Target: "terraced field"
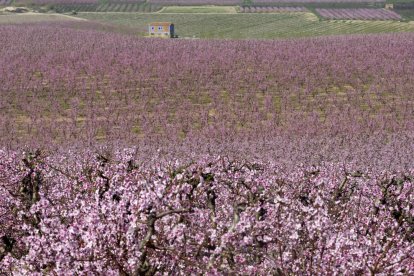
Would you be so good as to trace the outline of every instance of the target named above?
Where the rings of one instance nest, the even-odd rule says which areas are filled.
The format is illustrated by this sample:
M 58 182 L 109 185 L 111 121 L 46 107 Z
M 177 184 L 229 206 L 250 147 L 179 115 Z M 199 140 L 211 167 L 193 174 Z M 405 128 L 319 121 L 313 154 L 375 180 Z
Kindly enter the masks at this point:
M 379 21 L 346 20 L 338 21 L 321 21 L 315 14 L 308 12 L 301 12 L 299 13 L 261 14 L 132 14 L 126 14 L 84 13 L 80 13 L 79 17 L 91 20 L 129 27 L 136 28 L 141 35 L 145 35 L 148 22 L 155 21 L 170 21 L 175 23 L 177 34 L 181 37 L 241 39 L 265 39 L 318 36 L 331 35 L 354 34 L 405 32 L 414 31 L 414 24 L 407 22 Z

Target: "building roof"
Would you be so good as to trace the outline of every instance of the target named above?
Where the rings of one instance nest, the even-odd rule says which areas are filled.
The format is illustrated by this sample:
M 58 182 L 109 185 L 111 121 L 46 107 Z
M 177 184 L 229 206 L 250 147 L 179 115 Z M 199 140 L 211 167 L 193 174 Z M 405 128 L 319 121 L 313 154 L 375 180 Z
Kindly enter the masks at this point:
M 159 25 L 165 26 L 169 26 L 173 24 L 170 22 L 152 22 L 148 24 L 150 25 L 154 25 L 161 26 Z

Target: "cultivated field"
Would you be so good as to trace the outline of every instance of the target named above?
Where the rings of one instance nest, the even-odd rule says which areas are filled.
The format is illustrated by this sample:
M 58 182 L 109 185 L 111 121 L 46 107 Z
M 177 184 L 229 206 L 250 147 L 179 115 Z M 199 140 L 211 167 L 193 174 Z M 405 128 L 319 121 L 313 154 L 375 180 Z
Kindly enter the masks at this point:
M 401 20 L 402 18 L 400 15 L 393 11 L 384 9 L 364 9 L 316 9 L 316 12 L 322 17 L 326 19 L 343 20 L 349 19 L 354 20 Z
M 239 11 L 242 13 L 269 13 L 288 12 L 310 12 L 304 7 L 274 7 L 270 6 L 268 7 L 240 7 Z
M 145 13 L 156 12 L 161 10 L 162 6 L 155 4 L 135 2 L 108 2 L 106 3 L 93 3 L 89 4 L 79 3 L 69 3 L 55 4 L 52 6 L 54 11 L 62 13 L 73 12 L 122 12 Z
M 146 35 L 148 21 L 170 21 L 175 23 L 177 34 L 182 37 L 211 38 L 220 39 L 224 38 L 229 39 L 265 39 L 318 36 L 331 35 L 354 34 L 405 32 L 414 31 L 414 25 L 407 22 L 383 21 L 366 21 L 356 20 L 340 21 L 336 22 L 332 21 L 321 21 L 312 13 L 301 12 L 297 13 L 255 14 L 147 14 L 125 14 L 83 13 L 79 14 L 79 17 L 91 20 L 134 28 L 141 32 L 142 35 Z
M 236 13 L 237 11 L 235 6 L 168 6 L 163 8 L 160 12 L 163 13 Z
M 165 5 L 215 5 L 238 5 L 242 3 L 240 0 L 148 0 L 149 3 L 155 3 Z
M 405 10 L 397 10 L 398 14 L 400 14 L 404 18 L 411 21 L 414 21 L 414 9 L 409 10 L 409 9 Z
M 380 11 L 339 0 L 321 7 L 330 20 L 319 18 L 313 5 L 290 3 L 282 7 L 254 8 L 228 8 L 234 0 L 220 1 L 221 7 L 204 6 L 218 1 L 188 0 L 102 3 L 92 0 L 53 0 L 55 7 L 89 7 L 92 12 L 63 14 L 0 14 L 0 275 L 288 275 L 414 275 L 414 23 L 395 20 L 338 20 L 344 16 L 361 16 L 365 19 Z M 201 39 L 158 39 L 145 37 L 148 22 L 172 21 L 180 37 Z M 150 13 L 152 6 L 163 12 Z M 274 5 L 284 1 L 262 1 Z

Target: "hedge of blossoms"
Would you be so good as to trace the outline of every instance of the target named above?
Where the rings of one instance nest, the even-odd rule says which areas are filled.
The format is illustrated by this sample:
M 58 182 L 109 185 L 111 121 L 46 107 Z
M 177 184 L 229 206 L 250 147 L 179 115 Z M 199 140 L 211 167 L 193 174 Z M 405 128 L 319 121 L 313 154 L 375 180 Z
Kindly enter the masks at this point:
M 203 5 L 207 4 L 224 5 L 235 5 L 268 4 L 291 3 L 345 3 L 349 2 L 354 3 L 364 3 L 381 2 L 385 2 L 385 0 L 253 0 L 251 1 L 237 0 L 181 0 L 148 0 L 149 3 L 152 3 L 168 5 Z
M 414 169 L 398 172 L 369 170 L 360 170 L 352 164 L 344 165 L 298 166 L 295 170 L 286 171 L 272 163 L 233 161 L 225 157 L 207 157 L 191 163 L 176 162 L 141 164 L 134 157 L 134 150 L 128 149 L 113 154 L 85 152 L 81 154 L 48 155 L 39 151 L 23 153 L 0 151 L 0 239 L 0 271 L 7 274 L 43 275 L 47 274 L 70 275 L 102 274 L 109 275 L 214 274 L 284 275 L 289 274 L 355 274 L 410 275 L 414 273 Z
M 57 5 L 61 5 L 80 4 L 86 4 L 90 5 L 95 4 L 102 4 L 103 2 L 98 0 L 14 0 L 15 1 L 12 3 L 19 4 L 46 5 L 52 4 Z M 111 0 L 109 1 L 104 2 L 106 3 L 116 4 L 119 3 L 145 3 L 145 0 Z M 2 4 L 1 1 L 5 1 L 4 5 L 5 4 L 9 4 L 12 2 L 8 0 L 0 0 L 0 5 Z
M 378 3 L 385 2 L 385 0 L 253 0 L 252 2 L 255 4 L 270 4 L 289 3 Z

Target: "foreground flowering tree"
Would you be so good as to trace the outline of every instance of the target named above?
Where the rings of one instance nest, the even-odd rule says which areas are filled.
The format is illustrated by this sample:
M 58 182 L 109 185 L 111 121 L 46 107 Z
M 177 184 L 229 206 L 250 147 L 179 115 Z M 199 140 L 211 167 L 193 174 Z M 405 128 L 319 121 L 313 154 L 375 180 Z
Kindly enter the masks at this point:
M 196 274 L 226 274 L 230 273 L 274 275 L 297 274 L 404 274 L 414 273 L 414 169 L 395 173 L 365 169 L 360 171 L 351 164 L 346 166 L 326 164 L 316 167 L 298 167 L 294 170 L 286 171 L 273 164 L 229 160 L 225 157 L 208 157 L 193 163 L 170 162 L 143 164 L 134 159 L 131 150 L 111 154 L 84 153 L 80 155 L 47 155 L 39 151 L 23 153 L 0 151 L 0 238 L 0 272 L 9 273 L 39 275 L 46 274 L 73 275 L 100 274 L 113 275 Z

